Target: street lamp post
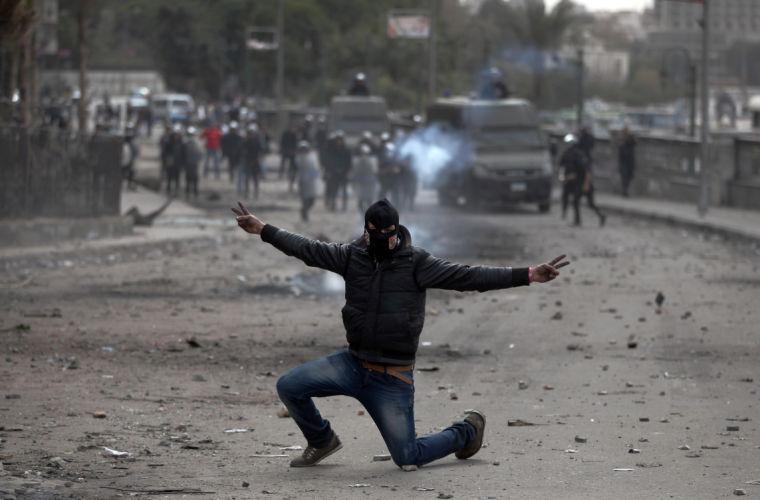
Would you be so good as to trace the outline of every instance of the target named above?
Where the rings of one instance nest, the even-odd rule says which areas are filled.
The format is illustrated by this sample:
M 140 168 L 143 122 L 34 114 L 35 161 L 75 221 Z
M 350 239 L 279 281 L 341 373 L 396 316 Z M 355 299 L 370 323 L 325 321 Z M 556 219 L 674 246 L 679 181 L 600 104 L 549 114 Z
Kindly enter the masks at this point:
M 710 123 L 709 110 L 709 80 L 708 69 L 710 41 L 709 42 L 710 30 L 710 0 L 702 0 L 703 13 L 701 22 L 702 32 L 702 45 L 701 64 L 702 68 L 701 79 L 701 112 L 702 116 L 701 131 L 701 146 L 699 179 L 700 183 L 700 190 L 698 206 L 698 212 L 701 217 L 705 216 L 708 210 L 709 194 L 709 189 L 707 171 L 707 167 L 709 159 L 709 127 Z

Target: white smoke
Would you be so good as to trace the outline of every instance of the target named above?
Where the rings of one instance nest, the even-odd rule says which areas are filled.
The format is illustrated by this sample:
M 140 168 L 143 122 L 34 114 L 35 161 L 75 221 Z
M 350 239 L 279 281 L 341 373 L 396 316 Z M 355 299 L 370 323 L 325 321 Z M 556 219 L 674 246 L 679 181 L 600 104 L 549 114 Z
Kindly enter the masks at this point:
M 460 168 L 469 164 L 473 156 L 473 148 L 468 138 L 462 132 L 450 129 L 436 123 L 414 131 L 396 140 L 395 157 L 399 160 L 410 159 L 412 165 L 419 177 L 423 182 L 436 180 L 442 169 L 449 167 Z

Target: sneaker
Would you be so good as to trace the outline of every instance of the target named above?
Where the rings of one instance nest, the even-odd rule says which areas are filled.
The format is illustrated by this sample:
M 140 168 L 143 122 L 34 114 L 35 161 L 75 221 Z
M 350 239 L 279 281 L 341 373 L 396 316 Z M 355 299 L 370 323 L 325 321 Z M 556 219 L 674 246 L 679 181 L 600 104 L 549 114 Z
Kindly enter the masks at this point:
M 290 462 L 290 467 L 308 467 L 316 465 L 323 459 L 336 452 L 342 448 L 342 444 L 337 435 L 333 433 L 333 437 L 331 441 L 326 447 L 320 448 L 309 446 L 305 449 L 301 456 L 294 459 Z
M 465 412 L 466 416 L 464 421 L 472 425 L 476 431 L 474 438 L 462 449 L 456 452 L 455 455 L 458 459 L 466 459 L 476 454 L 480 449 L 482 445 L 484 435 L 484 431 L 486 422 L 485 417 L 482 413 L 476 410 L 466 410 Z

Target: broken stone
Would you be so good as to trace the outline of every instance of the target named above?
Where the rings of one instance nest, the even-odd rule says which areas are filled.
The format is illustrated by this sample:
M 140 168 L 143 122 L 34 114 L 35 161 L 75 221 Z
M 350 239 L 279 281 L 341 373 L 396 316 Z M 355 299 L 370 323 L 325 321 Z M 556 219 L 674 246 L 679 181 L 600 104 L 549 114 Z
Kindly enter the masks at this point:
M 96 411 L 92 413 L 93 417 L 93 418 L 100 419 L 105 419 L 107 416 L 106 412 L 102 411 Z
M 48 463 L 49 466 L 59 468 L 63 468 L 65 464 L 65 461 L 60 457 L 56 456 L 56 457 L 51 458 Z
M 642 450 L 634 448 L 630 448 L 628 451 L 628 453 L 633 454 L 640 454 Z
M 641 422 L 648 422 L 650 421 L 649 417 L 640 417 L 639 420 Z
M 449 494 L 439 493 L 437 497 L 439 499 L 452 499 L 453 497 L 453 495 Z
M 528 388 L 528 382 L 524 381 L 525 380 L 521 380 L 519 381 L 518 382 L 518 387 L 520 390 L 524 390 Z
M 520 419 L 515 419 L 511 420 L 508 420 L 508 426 L 510 427 L 529 426 L 533 426 L 536 424 Z
M 186 343 L 191 347 L 196 348 L 200 348 L 201 346 L 201 344 L 194 338 L 196 337 L 190 337 L 192 338 L 186 340 Z
M 248 482 L 244 481 L 243 481 L 241 485 L 243 488 L 247 488 L 251 485 Z
M 729 432 L 736 432 L 740 430 L 739 426 L 734 425 L 730 425 L 726 427 L 726 430 Z
M 564 317 L 563 316 L 562 312 L 558 311 L 550 318 L 553 320 L 560 320 Z
M 284 406 L 277 410 L 277 416 L 280 418 L 286 418 L 290 417 L 289 410 Z
M 458 395 L 454 392 L 450 392 L 449 395 L 449 399 L 452 400 L 458 400 Z
M 587 443 L 587 437 L 578 435 L 576 435 L 574 439 L 576 443 Z
M 192 380 L 198 382 L 205 382 L 206 380 L 206 378 L 201 374 L 195 374 L 192 376 Z
M 18 394 L 6 394 L 5 397 L 5 399 L 9 400 L 20 399 L 22 395 Z
M 543 387 L 543 389 L 548 391 L 550 390 L 554 390 L 554 386 L 547 384 L 546 383 Z
M 679 446 L 678 450 L 687 451 L 691 449 L 689 445 L 684 444 L 684 445 Z
M 391 460 L 391 455 L 389 454 L 379 454 L 373 456 L 373 462 L 387 461 Z
M 734 488 L 733 494 L 737 496 L 745 496 L 746 494 L 746 490 L 741 488 L 736 488 L 735 490 Z

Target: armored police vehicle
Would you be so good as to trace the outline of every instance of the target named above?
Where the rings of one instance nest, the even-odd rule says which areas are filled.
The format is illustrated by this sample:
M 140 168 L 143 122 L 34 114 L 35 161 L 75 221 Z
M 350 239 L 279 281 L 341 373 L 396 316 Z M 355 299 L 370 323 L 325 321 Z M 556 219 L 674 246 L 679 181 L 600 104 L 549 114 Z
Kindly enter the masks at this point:
M 552 181 L 552 166 L 546 137 L 540 128 L 538 116 L 532 104 L 523 99 L 473 99 L 464 97 L 438 99 L 427 108 L 426 119 L 428 125 L 436 125 L 454 133 L 461 134 L 469 147 L 469 154 L 448 163 L 437 173 L 436 184 L 440 204 L 468 205 L 477 203 L 508 204 L 524 202 L 536 204 L 542 213 L 550 210 Z

